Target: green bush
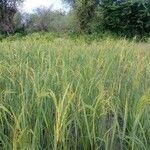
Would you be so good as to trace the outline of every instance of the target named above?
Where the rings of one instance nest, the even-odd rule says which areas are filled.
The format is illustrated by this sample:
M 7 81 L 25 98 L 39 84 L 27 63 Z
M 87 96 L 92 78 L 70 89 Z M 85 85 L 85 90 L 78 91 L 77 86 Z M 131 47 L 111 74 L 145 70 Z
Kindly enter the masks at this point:
M 122 35 L 128 37 L 132 37 L 137 36 L 141 38 L 142 37 L 146 35 L 149 35 L 150 31 L 150 1 L 146 0 L 144 1 L 134 0 L 136 1 L 124 0 L 100 0 L 102 1 L 96 0 L 79 0 L 81 1 L 76 1 L 73 8 L 75 9 L 76 17 L 78 22 L 76 23 L 80 30 L 80 32 L 89 33 L 97 32 L 98 33 L 104 32 L 109 30 L 120 35 Z M 70 0 L 68 3 L 70 4 Z
M 138 2 L 133 2 L 135 3 L 130 2 L 126 2 L 124 3 L 114 3 L 113 5 L 109 4 L 110 5 L 103 6 L 103 24 L 105 28 L 115 32 L 121 34 L 132 37 L 136 35 L 142 36 L 150 32 L 150 2 L 144 2 L 146 3 Z

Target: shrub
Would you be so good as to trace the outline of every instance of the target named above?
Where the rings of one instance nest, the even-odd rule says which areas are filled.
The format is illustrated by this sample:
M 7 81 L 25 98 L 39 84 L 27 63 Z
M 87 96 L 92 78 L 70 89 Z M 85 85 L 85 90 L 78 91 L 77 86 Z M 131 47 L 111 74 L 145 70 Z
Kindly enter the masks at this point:
M 133 2 L 135 3 L 129 2 L 125 2 L 123 3 L 114 3 L 113 5 L 109 5 L 103 6 L 103 24 L 105 28 L 118 33 L 120 34 L 124 34 L 128 36 L 133 36 L 138 35 L 142 36 L 146 34 L 150 31 L 150 2 L 144 2 L 146 3 L 138 2 Z

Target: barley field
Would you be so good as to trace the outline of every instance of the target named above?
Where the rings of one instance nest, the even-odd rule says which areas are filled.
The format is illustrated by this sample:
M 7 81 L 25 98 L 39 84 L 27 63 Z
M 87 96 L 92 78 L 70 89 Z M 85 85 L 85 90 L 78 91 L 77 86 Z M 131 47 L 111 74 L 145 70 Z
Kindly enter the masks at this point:
M 7 38 L 0 42 L 0 150 L 150 150 L 150 43 L 129 41 L 124 39 L 119 39 L 107 38 L 89 41 L 81 37 L 75 39 L 68 37 L 56 37 L 50 34 L 41 35 L 36 33 L 22 38 L 15 39 Z

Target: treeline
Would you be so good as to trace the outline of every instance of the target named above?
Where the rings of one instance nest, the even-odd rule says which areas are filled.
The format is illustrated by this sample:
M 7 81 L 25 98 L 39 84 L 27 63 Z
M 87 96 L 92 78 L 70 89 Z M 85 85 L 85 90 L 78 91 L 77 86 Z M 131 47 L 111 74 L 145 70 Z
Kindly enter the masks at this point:
M 76 16 L 80 32 L 92 33 L 94 32 L 98 33 L 104 31 L 110 31 L 117 34 L 126 36 L 131 37 L 135 36 L 136 35 L 142 36 L 149 35 L 150 31 L 150 1 L 148 0 L 81 0 L 77 1 L 73 0 L 63 0 L 67 3 L 70 4 L 75 11 Z
M 52 11 L 52 8 L 40 7 L 42 8 L 37 8 L 32 14 L 17 12 L 14 17 L 14 21 L 15 29 L 16 32 L 24 32 L 28 33 L 41 31 L 52 32 L 68 32 L 70 29 L 70 20 L 71 16 L 63 11 L 58 10 L 54 11 Z
M 41 31 L 47 31 L 60 32 L 64 32 L 69 31 L 70 17 L 69 13 L 67 14 L 63 11 L 52 11 L 52 7 L 46 8 L 47 7 L 42 7 L 38 8 L 31 13 L 26 13 L 19 9 L 18 10 L 19 7 L 18 6 L 22 4 L 23 0 L 1 0 L 0 3 L 0 32 L 4 34 L 12 34 L 17 32 L 22 33 L 27 33 Z
M 23 0 L 3 0 L 0 3 L 0 31 L 8 34 L 16 32 L 28 33 L 33 32 L 41 31 L 60 32 L 86 33 L 88 34 L 95 33 L 99 33 L 97 34 L 103 33 L 107 31 L 120 35 L 128 37 L 132 37 L 137 36 L 141 37 L 150 35 L 150 0 L 63 0 L 63 2 L 67 4 L 71 9 L 68 13 L 61 11 L 52 11 L 52 8 L 38 8 L 31 14 L 23 13 L 17 10 L 17 5 Z

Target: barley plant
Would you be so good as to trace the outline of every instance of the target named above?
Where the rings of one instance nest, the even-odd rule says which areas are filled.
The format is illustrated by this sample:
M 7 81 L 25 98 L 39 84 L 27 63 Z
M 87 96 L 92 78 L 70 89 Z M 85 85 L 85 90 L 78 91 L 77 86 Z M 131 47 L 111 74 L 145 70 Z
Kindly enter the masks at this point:
M 123 39 L 118 40 L 110 38 L 105 38 L 97 40 L 88 41 L 82 36 L 75 39 L 66 36 L 62 37 L 55 37 L 50 34 L 41 35 L 36 33 L 22 38 L 14 40 L 10 38 L 4 39 L 0 44 L 0 150 L 92 150 L 150 150 L 150 44 L 146 43 L 130 41 Z

